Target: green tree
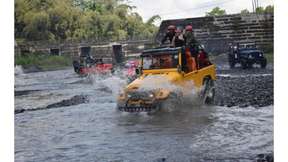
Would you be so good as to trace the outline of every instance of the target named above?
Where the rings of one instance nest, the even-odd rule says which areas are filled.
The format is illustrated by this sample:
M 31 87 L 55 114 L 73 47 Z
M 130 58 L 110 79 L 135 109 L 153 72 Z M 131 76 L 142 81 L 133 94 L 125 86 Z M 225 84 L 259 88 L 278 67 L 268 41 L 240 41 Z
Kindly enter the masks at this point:
M 247 9 L 243 9 L 245 10 L 241 10 L 240 13 L 241 14 L 249 14 L 249 10 Z
M 82 39 L 116 40 L 121 39 L 151 37 L 157 32 L 157 28 L 153 23 L 160 18 L 158 15 L 152 17 L 145 23 L 140 15 L 132 10 L 136 7 L 128 5 L 126 0 L 49 0 L 15 0 L 15 35 L 16 39 L 33 40 L 59 40 Z
M 269 13 L 274 13 L 274 6 L 270 5 L 266 6 L 265 8 L 263 7 L 257 7 L 256 9 L 256 13 L 260 14 Z
M 206 12 L 206 16 L 221 16 L 226 15 L 226 11 L 223 9 L 218 8 L 220 7 L 217 7 L 213 8 L 210 12 Z
M 262 7 L 257 7 L 255 11 L 256 13 L 260 14 L 265 13 L 265 9 Z
M 274 13 L 274 6 L 272 5 L 268 5 L 267 7 L 266 5 L 265 12 L 266 13 Z

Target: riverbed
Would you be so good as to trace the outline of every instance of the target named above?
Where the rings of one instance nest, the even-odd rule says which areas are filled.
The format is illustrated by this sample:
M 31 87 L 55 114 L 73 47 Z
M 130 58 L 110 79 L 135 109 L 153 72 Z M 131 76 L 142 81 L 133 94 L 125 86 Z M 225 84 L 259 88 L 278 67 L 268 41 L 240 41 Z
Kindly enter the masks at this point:
M 213 106 L 188 106 L 178 107 L 179 111 L 150 115 L 144 113 L 136 114 L 123 113 L 116 110 L 116 95 L 126 84 L 125 78 L 117 75 L 102 77 L 96 76 L 80 77 L 71 69 L 24 74 L 20 72 L 15 75 L 15 110 L 22 110 L 15 113 L 15 162 L 41 161 L 54 162 L 64 161 L 75 162 L 82 161 L 119 162 L 150 161 L 154 162 L 163 161 L 222 161 L 254 161 L 258 158 L 273 158 L 273 70 L 258 69 L 247 72 L 237 69 L 232 71 L 225 68 L 217 68 L 218 83 L 216 81 L 216 100 Z M 234 90 L 243 81 L 245 77 L 247 83 L 253 81 L 250 87 L 246 87 L 242 93 Z M 247 94 L 260 92 L 265 94 L 253 100 L 258 100 L 254 102 L 247 99 L 246 90 Z M 231 102 L 225 100 L 230 100 L 229 96 L 234 96 Z M 259 81 L 261 86 L 254 86 Z M 269 99 L 261 99 L 262 96 Z

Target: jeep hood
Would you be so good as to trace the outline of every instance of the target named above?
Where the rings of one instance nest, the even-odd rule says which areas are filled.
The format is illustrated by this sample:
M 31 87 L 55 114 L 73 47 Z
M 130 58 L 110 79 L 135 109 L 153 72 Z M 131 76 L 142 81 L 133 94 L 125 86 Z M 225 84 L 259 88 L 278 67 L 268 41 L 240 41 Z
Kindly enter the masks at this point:
M 167 72 L 169 73 L 153 74 L 144 74 L 138 78 L 128 85 L 126 89 L 131 90 L 142 89 L 146 90 L 147 89 L 154 89 L 165 88 L 169 88 L 172 86 L 176 86 L 172 84 L 176 82 L 181 79 L 181 74 L 180 74 L 177 72 Z

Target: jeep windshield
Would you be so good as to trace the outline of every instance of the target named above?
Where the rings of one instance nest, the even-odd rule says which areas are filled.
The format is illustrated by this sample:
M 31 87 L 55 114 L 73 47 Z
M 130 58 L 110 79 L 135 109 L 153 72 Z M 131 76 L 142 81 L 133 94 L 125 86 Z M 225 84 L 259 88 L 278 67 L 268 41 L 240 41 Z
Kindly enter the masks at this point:
M 178 53 L 172 52 L 163 52 L 159 53 L 145 53 L 145 55 L 142 55 L 142 64 L 143 70 L 161 69 L 166 69 L 177 68 L 178 62 Z

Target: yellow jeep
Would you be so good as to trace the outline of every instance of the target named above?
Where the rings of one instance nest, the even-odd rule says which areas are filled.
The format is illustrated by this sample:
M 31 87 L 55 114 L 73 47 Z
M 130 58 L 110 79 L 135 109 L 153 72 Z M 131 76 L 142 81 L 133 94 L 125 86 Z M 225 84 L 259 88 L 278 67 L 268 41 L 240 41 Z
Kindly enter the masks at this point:
M 215 73 L 215 65 L 209 62 L 205 67 L 197 68 L 193 70 L 187 70 L 188 65 L 187 57 L 185 49 L 179 47 L 177 48 L 164 48 L 144 50 L 141 55 L 141 59 L 140 68 L 136 69 L 138 77 L 125 88 L 119 95 L 117 99 L 117 107 L 120 111 L 131 112 L 154 112 L 160 109 L 160 110 L 164 108 L 164 104 L 168 99 L 173 97 L 179 100 L 186 94 L 195 93 L 200 97 L 202 103 L 208 104 L 212 102 L 215 94 L 214 82 L 216 78 Z

